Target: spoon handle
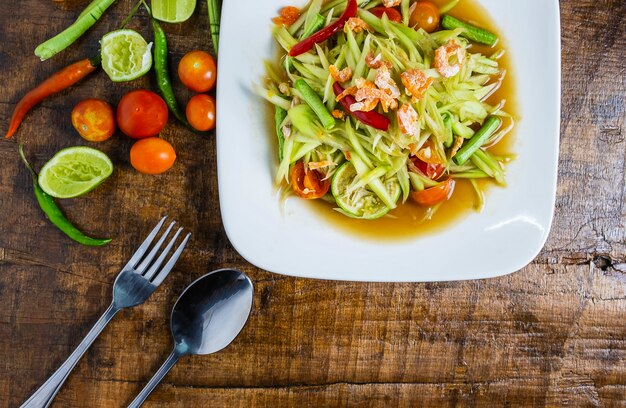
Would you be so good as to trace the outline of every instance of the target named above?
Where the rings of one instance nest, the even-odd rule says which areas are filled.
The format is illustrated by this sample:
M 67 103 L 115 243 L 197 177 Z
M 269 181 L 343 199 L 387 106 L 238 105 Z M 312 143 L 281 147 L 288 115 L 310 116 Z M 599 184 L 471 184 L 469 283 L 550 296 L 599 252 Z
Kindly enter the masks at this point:
M 89 347 L 119 310 L 116 306 L 112 303 L 73 352 L 67 359 L 47 381 L 20 407 L 23 408 L 41 408 L 49 406 L 74 367 Z
M 182 355 L 176 347 L 162 365 L 142 390 L 133 401 L 129 404 L 128 408 L 139 408 L 151 393 L 171 369 L 175 365 Z

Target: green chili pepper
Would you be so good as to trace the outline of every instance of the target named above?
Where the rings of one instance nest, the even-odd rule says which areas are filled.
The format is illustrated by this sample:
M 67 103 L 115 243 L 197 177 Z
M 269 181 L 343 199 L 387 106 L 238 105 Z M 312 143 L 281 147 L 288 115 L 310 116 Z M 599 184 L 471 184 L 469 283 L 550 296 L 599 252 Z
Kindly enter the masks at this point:
M 35 195 L 41 208 L 49 220 L 58 228 L 69 237 L 78 243 L 89 246 L 102 246 L 111 242 L 111 239 L 97 239 L 87 236 L 79 230 L 65 217 L 53 198 L 42 190 L 38 183 L 38 176 L 25 157 L 22 145 L 19 145 L 19 152 L 22 160 L 28 169 L 32 176 Z
M 154 35 L 154 66 L 159 90 L 170 110 L 177 119 L 186 126 L 190 127 L 185 115 L 179 108 L 174 92 L 170 78 L 168 63 L 168 49 L 166 35 L 159 23 L 155 19 L 151 18 Z

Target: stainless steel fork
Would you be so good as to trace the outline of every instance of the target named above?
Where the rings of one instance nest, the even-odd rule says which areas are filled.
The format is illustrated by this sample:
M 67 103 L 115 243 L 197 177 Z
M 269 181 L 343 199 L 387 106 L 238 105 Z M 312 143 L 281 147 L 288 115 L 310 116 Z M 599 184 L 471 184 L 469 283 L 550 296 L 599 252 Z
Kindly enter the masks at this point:
M 48 407 L 78 361 L 106 326 L 120 310 L 142 304 L 156 289 L 163 281 L 172 269 L 183 251 L 191 234 L 187 234 L 165 265 L 161 266 L 184 228 L 179 228 L 163 251 L 159 250 L 176 223 L 172 221 L 148 254 L 148 249 L 165 222 L 166 215 L 151 232 L 133 255 L 130 260 L 118 275 L 115 281 L 113 289 L 113 300 L 111 304 L 82 341 L 68 358 L 61 366 L 20 408 L 31 408 Z

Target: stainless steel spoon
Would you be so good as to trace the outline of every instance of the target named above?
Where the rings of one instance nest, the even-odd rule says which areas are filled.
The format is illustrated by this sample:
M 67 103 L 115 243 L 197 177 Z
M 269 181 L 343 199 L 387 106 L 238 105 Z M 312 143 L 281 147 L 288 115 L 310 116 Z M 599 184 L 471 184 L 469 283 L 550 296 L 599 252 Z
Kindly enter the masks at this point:
M 183 355 L 204 355 L 218 352 L 230 344 L 242 330 L 249 316 L 251 310 L 253 297 L 253 285 L 249 278 L 242 272 L 230 269 L 222 269 L 210 273 L 198 279 L 185 289 L 174 306 L 171 317 L 171 329 L 175 344 L 174 349 L 158 371 L 134 400 L 130 403 L 129 408 L 139 408 L 145 400 L 164 377 Z

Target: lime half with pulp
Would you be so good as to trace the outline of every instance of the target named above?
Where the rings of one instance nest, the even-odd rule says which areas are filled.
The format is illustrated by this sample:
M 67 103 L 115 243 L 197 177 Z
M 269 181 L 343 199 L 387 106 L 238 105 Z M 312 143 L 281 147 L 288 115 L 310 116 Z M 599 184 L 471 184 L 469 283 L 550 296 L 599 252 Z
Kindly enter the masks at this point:
M 87 147 L 72 147 L 61 150 L 44 165 L 39 174 L 38 182 L 42 189 L 51 196 L 58 198 L 71 198 L 80 196 L 90 191 L 99 185 L 111 175 L 113 170 L 113 164 L 106 154 L 98 150 Z
M 336 203 L 344 214 L 353 218 L 370 220 L 379 218 L 387 214 L 391 209 L 373 192 L 366 186 L 356 187 L 358 179 L 357 171 L 351 162 L 345 162 L 335 173 L 331 182 L 331 191 L 335 199 Z M 396 176 L 384 182 L 384 187 L 387 191 L 389 195 L 394 201 L 398 200 L 401 194 L 401 188 Z
M 101 47 L 102 67 L 112 81 L 117 82 L 121 82 L 130 81 L 140 77 L 149 71 L 152 65 L 152 56 L 151 51 L 152 43 L 148 43 L 140 34 L 133 30 L 127 29 L 121 29 L 109 33 L 104 36 L 101 41 Z
M 193 14 L 196 4 L 196 0 L 151 0 L 152 10 L 152 14 L 154 18 L 161 21 L 171 23 L 180 23 L 189 19 Z

